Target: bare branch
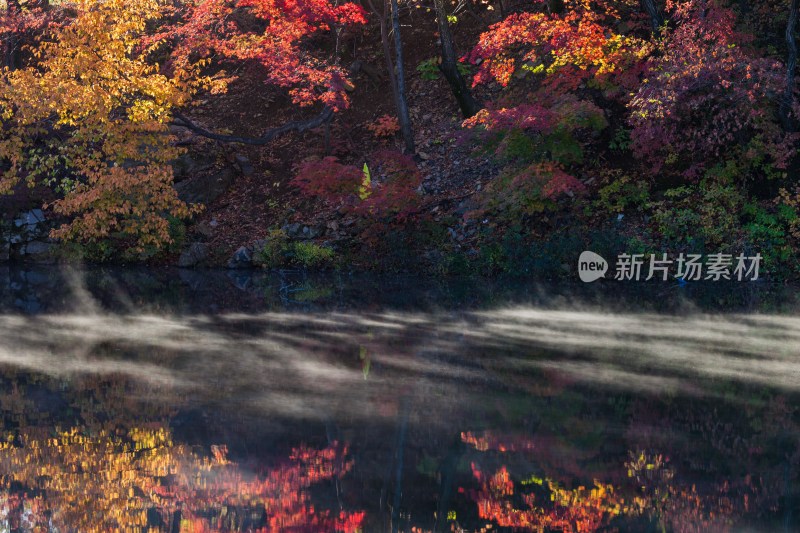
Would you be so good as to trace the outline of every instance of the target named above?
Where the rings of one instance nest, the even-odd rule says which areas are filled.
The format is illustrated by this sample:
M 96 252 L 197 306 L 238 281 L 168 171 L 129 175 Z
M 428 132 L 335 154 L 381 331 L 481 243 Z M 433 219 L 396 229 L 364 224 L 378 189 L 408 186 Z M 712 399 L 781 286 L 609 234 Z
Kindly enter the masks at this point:
M 290 122 L 278 127 L 267 130 L 265 133 L 258 137 L 250 137 L 220 134 L 209 131 L 195 124 L 187 117 L 176 111 L 173 115 L 176 120 L 171 121 L 173 125 L 185 128 L 201 136 L 222 142 L 235 143 L 260 146 L 268 144 L 280 136 L 292 132 L 296 132 L 301 133 L 318 127 L 326 123 L 333 117 L 334 111 L 327 106 L 318 116 L 310 119 Z

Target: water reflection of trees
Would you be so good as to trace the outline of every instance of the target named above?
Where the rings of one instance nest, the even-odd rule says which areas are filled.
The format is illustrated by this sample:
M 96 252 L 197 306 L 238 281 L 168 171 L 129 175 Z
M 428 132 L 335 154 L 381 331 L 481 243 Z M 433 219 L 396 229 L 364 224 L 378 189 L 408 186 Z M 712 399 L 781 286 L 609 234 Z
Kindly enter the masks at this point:
M 125 432 L 93 432 L 75 428 L 53 433 L 51 429 L 31 429 L 11 436 L 0 445 L 0 467 L 3 473 L 0 483 L 0 529 L 7 531 L 26 531 L 93 532 L 158 530 L 203 532 L 210 531 L 255 531 L 354 532 L 359 530 L 364 518 L 364 512 L 319 509 L 311 501 L 308 490 L 314 485 L 340 478 L 353 468 L 346 446 L 334 443 L 324 449 L 296 448 L 285 462 L 259 473 L 251 473 L 228 460 L 226 446 L 212 446 L 208 455 L 186 445 L 173 442 L 170 432 L 163 428 L 129 429 Z
M 557 437 L 543 430 L 530 434 L 500 434 L 490 431 L 461 433 L 461 438 L 471 451 L 472 484 L 466 482 L 459 490 L 475 502 L 480 518 L 513 530 L 582 532 L 604 530 L 698 532 L 738 531 L 744 529 L 769 531 L 788 528 L 792 506 L 790 486 L 800 464 L 796 416 L 798 409 L 785 403 L 785 397 L 765 397 L 762 405 L 745 412 L 734 422 L 709 406 L 688 407 L 678 402 L 668 407 L 651 399 L 636 399 L 625 435 L 626 444 L 635 447 L 624 462 L 608 461 L 614 454 L 612 450 L 593 449 L 578 453 L 561 445 Z M 655 431 L 647 425 L 653 420 L 660 427 Z M 568 416 L 562 429 L 570 432 Z M 566 441 L 575 442 L 574 436 L 564 435 Z
M 22 443 L 44 443 L 56 437 L 39 428 L 81 427 L 80 436 L 132 456 L 122 470 L 148 473 L 150 490 L 116 497 L 140 519 L 166 530 L 176 523 L 221 530 L 280 529 L 268 522 L 267 495 L 253 481 L 271 479 L 269 472 L 221 462 L 209 449 L 210 443 L 228 443 L 235 458 L 235 434 L 266 434 L 264 424 L 289 424 L 282 435 L 290 444 L 316 441 L 307 426 L 329 426 L 332 440 L 349 441 L 355 464 L 343 462 L 339 474 L 300 483 L 298 512 L 307 528 L 348 528 L 347 516 L 370 532 L 399 518 L 402 530 L 480 529 L 485 523 L 523 530 L 589 530 L 598 529 L 691 531 L 696 525 L 710 531 L 754 525 L 781 526 L 782 514 L 798 508 L 791 491 L 798 474 L 799 319 L 778 316 L 672 317 L 633 314 L 608 316 L 595 312 L 521 308 L 462 314 L 402 313 L 268 313 L 256 315 L 81 315 L 30 317 L 0 314 L 0 406 L 6 430 L 16 435 L 2 461 L 24 461 Z M 52 479 L 24 469 L 17 475 L 11 463 L 2 463 L 10 516 L 55 516 L 83 503 L 60 504 Z M 125 448 L 133 441 L 129 428 L 172 428 L 168 457 L 183 465 L 184 478 L 159 475 L 155 466 Z M 214 439 L 188 438 L 181 425 L 191 413 L 201 413 L 188 426 L 220 427 Z M 75 478 L 76 462 L 40 458 L 61 474 L 62 485 Z M 331 498 L 317 499 L 319 488 L 337 482 L 343 487 L 343 505 Z M 284 473 L 294 462 L 288 460 L 268 467 Z M 467 451 L 451 450 L 455 435 Z M 103 517 L 86 513 L 86 526 Z M 505 436 L 483 432 L 487 427 L 502 430 Z M 119 468 L 108 461 L 98 470 Z M 202 443 L 202 450 L 180 443 Z M 112 505 L 98 497 L 93 505 Z M 392 506 L 399 492 L 400 510 Z

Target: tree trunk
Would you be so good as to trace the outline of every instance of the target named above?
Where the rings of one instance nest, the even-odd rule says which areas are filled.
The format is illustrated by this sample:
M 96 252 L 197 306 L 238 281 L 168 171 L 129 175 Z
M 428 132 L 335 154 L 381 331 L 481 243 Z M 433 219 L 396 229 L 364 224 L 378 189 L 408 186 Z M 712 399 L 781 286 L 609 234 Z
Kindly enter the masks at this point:
M 402 497 L 402 478 L 404 466 L 404 457 L 406 442 L 406 437 L 410 408 L 410 399 L 406 396 L 401 399 L 398 439 L 394 460 L 395 468 L 395 484 L 392 509 L 391 521 L 392 533 L 399 533 L 400 529 Z
M 400 107 L 395 72 L 394 61 L 392 60 L 391 45 L 386 21 L 387 15 L 386 8 L 388 0 L 384 0 L 384 10 L 383 14 L 378 13 L 373 6 L 373 10 L 380 18 L 380 27 L 383 52 L 385 58 L 389 80 L 395 102 L 395 106 L 399 112 Z
M 14 70 L 18 67 L 17 63 L 18 49 L 19 42 L 16 33 L 12 31 L 7 34 L 5 41 L 3 63 L 9 70 Z M 18 15 L 21 13 L 21 4 L 20 0 L 8 0 L 6 9 L 10 12 L 13 12 Z
M 405 79 L 403 59 L 403 48 L 400 30 L 398 0 L 391 0 L 391 4 L 392 28 L 394 35 L 395 54 L 394 69 L 396 88 L 396 94 L 398 117 L 405 146 L 406 153 L 411 154 L 415 154 L 415 146 L 413 134 L 405 91 Z
M 785 35 L 788 50 L 787 57 L 787 65 L 784 94 L 779 108 L 780 119 L 785 130 L 790 131 L 794 131 L 795 127 L 795 121 L 792 115 L 792 109 L 794 102 L 795 79 L 797 60 L 797 46 L 795 38 L 795 28 L 797 24 L 798 14 L 798 6 L 800 0 L 792 0 Z
M 373 0 L 367 0 L 371 10 L 380 21 L 381 43 L 386 63 L 389 80 L 405 145 L 406 153 L 415 153 L 413 134 L 405 93 L 405 83 L 402 62 L 402 43 L 399 30 L 399 12 L 395 22 L 397 0 L 381 0 L 383 4 L 383 11 L 378 11 Z M 391 15 L 392 25 L 395 36 L 395 46 L 398 56 L 392 60 L 391 45 L 388 26 L 388 20 Z
M 444 0 L 434 0 L 436 14 L 438 21 L 441 45 L 442 62 L 439 67 L 448 83 L 464 117 L 468 118 L 473 116 L 480 110 L 480 106 L 474 98 L 458 68 L 455 50 L 445 7 Z
M 664 20 L 662 15 L 655 3 L 655 0 L 642 0 L 642 4 L 643 8 L 650 18 L 652 34 L 657 37 L 660 32 L 660 28 L 664 25 Z

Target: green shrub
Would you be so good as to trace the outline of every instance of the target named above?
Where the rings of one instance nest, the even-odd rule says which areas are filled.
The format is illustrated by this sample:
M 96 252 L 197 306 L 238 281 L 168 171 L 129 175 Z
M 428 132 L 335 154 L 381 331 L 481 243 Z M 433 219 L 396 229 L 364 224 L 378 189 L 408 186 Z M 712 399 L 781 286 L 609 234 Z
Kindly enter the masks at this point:
M 624 128 L 620 127 L 615 132 L 609 144 L 609 149 L 622 152 L 627 151 L 630 149 L 632 142 L 630 136 L 630 131 Z
M 764 208 L 754 203 L 749 203 L 744 206 L 743 213 L 745 220 L 746 239 L 749 245 L 753 247 L 755 251 L 761 253 L 764 260 L 764 267 L 771 270 L 790 260 L 797 252 L 791 247 L 789 230 L 792 221 L 796 219 L 797 214 L 791 206 L 779 205 L 775 213 L 770 213 Z
M 536 139 L 522 130 L 518 129 L 513 129 L 506 132 L 498 140 L 496 152 L 500 154 L 503 161 L 508 163 L 513 162 L 521 164 L 528 164 L 542 157 L 543 153 Z
M 252 260 L 254 264 L 263 268 L 279 268 L 292 265 L 307 268 L 315 268 L 332 266 L 335 256 L 334 251 L 330 248 L 319 245 L 310 241 L 290 242 L 285 232 L 281 230 L 272 230 L 262 246 L 253 253 Z
M 649 207 L 654 209 L 653 218 L 656 231 L 669 241 L 690 243 L 698 241 L 715 246 L 717 251 L 736 242 L 740 228 L 739 217 L 745 198 L 734 185 L 717 183 L 704 179 L 698 186 L 683 186 L 667 190 L 662 201 L 650 203 Z
M 440 72 L 438 67 L 437 58 L 431 58 L 421 62 L 417 65 L 416 69 L 420 74 L 421 79 L 429 81 L 437 80 Z
M 641 180 L 634 180 L 629 175 L 624 175 L 598 190 L 600 198 L 594 203 L 597 207 L 611 213 L 620 213 L 630 208 L 638 209 L 646 205 L 650 198 L 650 185 L 647 181 Z
M 335 255 L 333 249 L 318 245 L 312 242 L 297 242 L 292 245 L 290 249 L 293 261 L 296 265 L 308 268 L 312 268 L 326 266 L 331 266 Z
M 416 69 L 420 74 L 420 78 L 427 81 L 433 81 L 438 80 L 441 74 L 439 67 L 440 58 L 435 57 L 422 61 L 417 65 Z M 466 78 L 471 75 L 470 69 L 468 65 L 460 62 L 456 66 L 461 75 Z
M 280 230 L 271 230 L 267 238 L 265 243 L 261 248 L 254 251 L 252 259 L 254 265 L 264 268 L 277 268 L 285 265 L 288 259 L 287 255 L 289 248 L 288 238 L 284 231 Z

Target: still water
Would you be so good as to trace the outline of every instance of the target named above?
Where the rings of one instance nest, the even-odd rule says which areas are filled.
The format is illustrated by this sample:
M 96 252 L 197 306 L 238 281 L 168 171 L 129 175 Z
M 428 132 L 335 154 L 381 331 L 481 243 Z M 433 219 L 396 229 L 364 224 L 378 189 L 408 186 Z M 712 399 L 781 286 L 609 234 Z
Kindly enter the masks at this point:
M 207 272 L 42 269 L 25 271 L 0 270 L 0 531 L 290 531 L 294 532 L 563 531 L 797 531 L 800 527 L 800 305 L 795 288 L 758 284 L 678 286 L 661 284 L 556 286 L 476 280 L 435 283 L 418 279 Z

